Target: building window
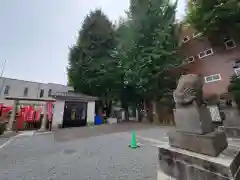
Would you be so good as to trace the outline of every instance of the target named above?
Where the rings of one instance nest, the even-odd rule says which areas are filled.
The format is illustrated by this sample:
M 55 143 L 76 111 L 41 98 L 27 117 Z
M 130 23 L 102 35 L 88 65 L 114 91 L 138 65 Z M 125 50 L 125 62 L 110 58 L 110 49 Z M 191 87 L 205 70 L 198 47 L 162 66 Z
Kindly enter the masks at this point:
M 183 40 L 183 43 L 185 43 L 189 41 L 191 39 L 187 36 L 185 36 Z
M 234 70 L 236 68 L 240 68 L 240 59 L 239 61 L 238 59 L 234 61 L 233 66 Z
M 194 61 L 195 60 L 194 56 L 190 56 L 192 57 L 188 57 L 186 60 L 186 62 L 188 62 L 189 63 Z
M 40 92 L 40 98 L 44 96 L 44 89 L 41 89 Z
M 25 86 L 23 95 L 26 96 L 28 95 L 28 88 L 26 87 Z
M 221 80 L 221 78 L 220 74 L 216 74 L 207 76 L 204 77 L 205 83 L 209 83 L 214 82 Z
M 205 51 L 206 56 L 212 55 L 213 54 L 213 50 L 211 49 L 209 49 Z
M 49 98 L 52 94 L 52 89 L 49 89 L 48 92 L 48 96 Z
M 9 95 L 10 86 L 8 85 L 6 85 L 4 91 L 4 95 Z
M 205 52 L 201 52 L 200 54 L 199 52 L 199 57 L 200 59 L 205 57 Z
M 208 56 L 213 55 L 213 49 L 211 48 L 212 49 L 208 49 L 203 52 L 200 52 L 198 56 L 199 56 L 200 60 L 201 59 Z
M 232 49 L 236 47 L 236 44 L 234 40 L 228 37 L 227 37 L 225 38 L 224 39 L 224 43 L 227 50 Z
M 193 33 L 193 38 L 196 38 L 202 36 L 202 32 L 197 32 Z
M 234 71 L 235 71 L 235 75 L 239 77 L 240 77 L 240 68 L 235 68 Z

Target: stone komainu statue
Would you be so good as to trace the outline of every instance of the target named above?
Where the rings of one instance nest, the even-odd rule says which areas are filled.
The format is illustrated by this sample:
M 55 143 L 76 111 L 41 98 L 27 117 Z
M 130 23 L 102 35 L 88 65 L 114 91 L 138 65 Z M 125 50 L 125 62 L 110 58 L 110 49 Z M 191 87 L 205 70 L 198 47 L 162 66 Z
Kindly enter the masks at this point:
M 177 87 L 173 94 L 173 97 L 177 107 L 185 106 L 193 104 L 194 101 L 200 106 L 205 103 L 203 101 L 202 90 L 203 84 L 202 80 L 199 75 L 193 74 L 188 74 L 186 75 L 182 75 L 179 80 L 178 83 Z

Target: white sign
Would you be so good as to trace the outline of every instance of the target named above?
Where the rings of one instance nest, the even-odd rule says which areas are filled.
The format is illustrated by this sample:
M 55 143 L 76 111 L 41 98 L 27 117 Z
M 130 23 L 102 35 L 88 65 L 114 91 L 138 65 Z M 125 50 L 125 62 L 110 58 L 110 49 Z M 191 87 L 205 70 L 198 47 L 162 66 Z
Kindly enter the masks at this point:
M 221 122 L 221 118 L 219 108 L 216 106 L 208 106 L 209 109 L 211 114 L 212 120 L 214 122 Z

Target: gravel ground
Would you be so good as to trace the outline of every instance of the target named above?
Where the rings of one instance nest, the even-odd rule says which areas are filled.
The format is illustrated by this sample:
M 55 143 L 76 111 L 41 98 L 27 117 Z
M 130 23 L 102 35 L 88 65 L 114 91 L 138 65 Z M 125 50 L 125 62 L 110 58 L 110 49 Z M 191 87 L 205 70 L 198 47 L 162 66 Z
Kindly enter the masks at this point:
M 0 150 L 0 179 L 3 180 L 116 180 L 156 180 L 157 176 L 156 172 L 157 168 L 157 148 L 149 145 L 144 145 L 139 148 L 134 150 L 129 148 L 128 145 L 130 142 L 130 133 L 126 131 L 127 132 L 122 132 L 99 135 L 90 137 L 74 138 L 68 141 L 62 141 L 56 140 L 56 134 L 37 135 L 28 137 L 21 137 L 17 138 L 7 146 L 1 149 Z M 149 128 L 146 130 L 140 130 L 135 133 L 138 135 L 151 138 L 158 136 L 164 136 L 165 132 L 164 128 Z

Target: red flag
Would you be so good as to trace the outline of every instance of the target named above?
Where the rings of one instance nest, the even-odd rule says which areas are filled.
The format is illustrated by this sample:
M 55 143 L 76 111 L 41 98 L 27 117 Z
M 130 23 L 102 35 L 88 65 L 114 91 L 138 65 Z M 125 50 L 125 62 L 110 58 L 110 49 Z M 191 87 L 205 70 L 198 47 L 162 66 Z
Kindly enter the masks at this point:
M 25 120 L 29 122 L 33 121 L 34 117 L 34 107 L 32 106 L 28 106 L 27 109 L 26 113 Z
M 40 116 L 42 111 L 42 108 L 40 107 L 38 107 L 36 111 L 35 120 L 38 121 L 40 120 Z
M 48 104 L 48 120 L 52 120 L 52 108 L 53 104 L 54 103 L 50 102 Z

